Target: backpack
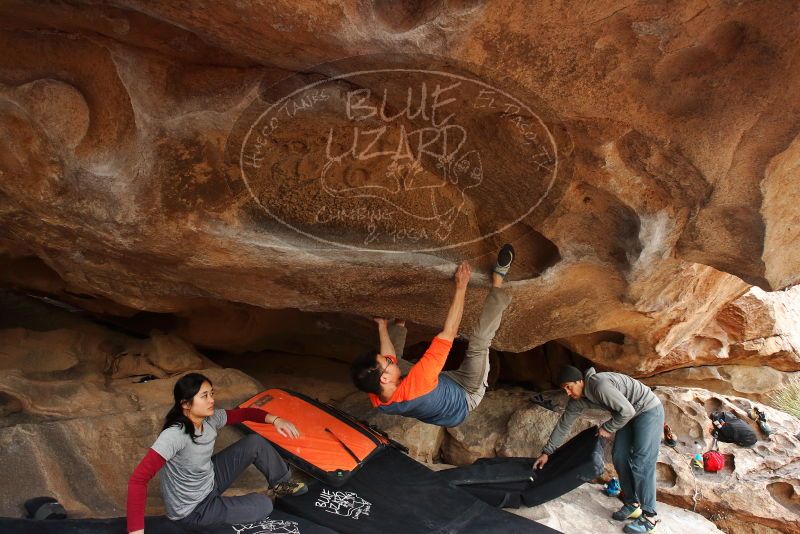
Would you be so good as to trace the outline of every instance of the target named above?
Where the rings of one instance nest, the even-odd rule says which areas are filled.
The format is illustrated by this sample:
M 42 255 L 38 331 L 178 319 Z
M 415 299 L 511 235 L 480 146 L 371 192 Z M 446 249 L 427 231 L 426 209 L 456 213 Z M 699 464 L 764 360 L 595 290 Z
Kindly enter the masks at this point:
M 703 454 L 703 467 L 706 472 L 717 472 L 721 470 L 724 466 L 725 462 L 723 455 L 717 450 L 709 450 Z
M 714 428 L 711 433 L 714 438 L 727 443 L 733 443 L 745 447 L 749 447 L 753 445 L 757 442 L 757 435 L 750 425 L 731 412 L 715 411 L 710 415 Z

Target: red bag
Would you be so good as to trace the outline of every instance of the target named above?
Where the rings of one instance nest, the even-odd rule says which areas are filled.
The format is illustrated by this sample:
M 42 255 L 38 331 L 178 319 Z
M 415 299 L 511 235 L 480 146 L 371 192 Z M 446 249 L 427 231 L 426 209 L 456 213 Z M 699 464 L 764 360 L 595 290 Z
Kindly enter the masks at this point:
M 703 454 L 703 464 L 705 472 L 717 472 L 721 470 L 724 466 L 725 462 L 724 458 L 722 454 L 716 450 L 710 450 Z

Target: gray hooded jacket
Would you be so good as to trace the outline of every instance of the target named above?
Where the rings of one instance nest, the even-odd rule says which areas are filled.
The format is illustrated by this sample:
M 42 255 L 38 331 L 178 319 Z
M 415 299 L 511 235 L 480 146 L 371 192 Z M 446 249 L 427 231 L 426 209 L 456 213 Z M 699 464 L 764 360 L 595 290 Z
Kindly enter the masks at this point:
M 624 374 L 609 372 L 596 373 L 593 367 L 584 372 L 584 387 L 583 396 L 577 400 L 570 399 L 566 407 L 542 452 L 551 455 L 564 441 L 577 417 L 586 409 L 603 409 L 611 412 L 612 417 L 601 426 L 607 431 L 613 433 L 619 430 L 630 420 L 636 416 L 657 406 L 661 402 L 648 386 Z

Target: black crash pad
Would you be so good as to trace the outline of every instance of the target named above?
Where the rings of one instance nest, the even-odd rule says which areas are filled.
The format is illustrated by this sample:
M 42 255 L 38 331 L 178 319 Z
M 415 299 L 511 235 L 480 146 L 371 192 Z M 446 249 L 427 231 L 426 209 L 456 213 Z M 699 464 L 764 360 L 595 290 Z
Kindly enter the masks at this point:
M 306 518 L 342 533 L 377 534 L 449 533 L 474 534 L 500 533 L 505 534 L 525 533 L 546 534 L 559 532 L 535 522 L 493 507 L 459 488 L 451 486 L 435 472 L 395 449 L 387 448 L 372 458 L 342 486 L 333 487 L 318 481 L 311 483 L 307 494 L 280 500 L 278 506 L 294 515 Z
M 151 534 L 188 534 L 192 533 L 203 534 L 335 534 L 335 531 L 276 509 L 269 517 L 257 522 L 235 525 L 227 525 L 199 530 L 186 529 L 162 516 L 147 517 L 145 521 L 145 532 Z M 0 533 L 7 534 L 123 534 L 127 532 L 125 518 L 103 519 L 80 519 L 46 520 L 39 521 L 28 519 L 0 518 Z
M 544 468 L 533 472 L 534 458 L 481 458 L 471 465 L 441 471 L 436 474 L 450 485 L 467 491 L 476 497 L 495 507 L 516 508 L 523 506 L 536 506 L 556 498 L 601 475 L 604 467 L 602 441 L 597 435 L 597 427 L 592 427 L 582 432 L 569 441 L 552 454 Z

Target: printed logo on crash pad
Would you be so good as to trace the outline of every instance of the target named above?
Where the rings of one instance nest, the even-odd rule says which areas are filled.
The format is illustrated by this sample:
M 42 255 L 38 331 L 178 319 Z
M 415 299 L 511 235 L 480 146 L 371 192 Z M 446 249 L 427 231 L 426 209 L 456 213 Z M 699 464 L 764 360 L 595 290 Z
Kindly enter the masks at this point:
M 371 503 L 358 496 L 356 493 L 343 491 L 330 491 L 323 488 L 315 503 L 315 507 L 322 508 L 327 512 L 346 517 L 358 519 L 362 516 L 368 516 L 371 508 Z
M 266 519 L 261 521 L 252 523 L 245 523 L 232 525 L 233 531 L 237 534 L 301 534 L 298 523 L 294 521 L 278 520 Z

